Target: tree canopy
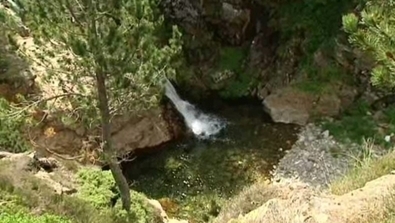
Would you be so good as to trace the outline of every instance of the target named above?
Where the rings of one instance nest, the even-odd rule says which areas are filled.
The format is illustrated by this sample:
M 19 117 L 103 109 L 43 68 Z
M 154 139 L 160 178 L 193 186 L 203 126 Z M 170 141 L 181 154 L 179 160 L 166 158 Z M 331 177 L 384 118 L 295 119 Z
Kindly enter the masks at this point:
M 161 95 L 160 83 L 164 76 L 174 77 L 178 63 L 177 59 L 181 52 L 181 35 L 176 26 L 166 27 L 155 0 L 135 0 L 113 1 L 108 2 L 91 0 L 57 0 L 49 2 L 33 1 L 21 1 L 17 2 L 21 9 L 18 13 L 26 25 L 30 28 L 36 43 L 42 47 L 36 56 L 41 60 L 56 60 L 60 69 L 46 68 L 50 79 L 58 79 L 60 85 L 66 93 L 76 91 L 85 97 L 78 97 L 78 103 L 85 118 L 94 117 L 96 113 L 94 105 L 96 98 L 92 92 L 88 93 L 89 89 L 93 89 L 91 79 L 99 69 L 106 74 L 106 79 L 110 103 L 110 109 L 112 114 L 128 112 L 146 108 L 157 104 Z
M 373 0 L 367 2 L 364 9 L 359 16 L 353 13 L 343 16 L 343 21 L 344 29 L 349 35 L 349 40 L 353 45 L 366 52 L 374 58 L 376 62 L 375 66 L 372 71 L 372 83 L 377 86 L 388 89 L 393 89 L 395 86 L 395 1 L 391 0 Z

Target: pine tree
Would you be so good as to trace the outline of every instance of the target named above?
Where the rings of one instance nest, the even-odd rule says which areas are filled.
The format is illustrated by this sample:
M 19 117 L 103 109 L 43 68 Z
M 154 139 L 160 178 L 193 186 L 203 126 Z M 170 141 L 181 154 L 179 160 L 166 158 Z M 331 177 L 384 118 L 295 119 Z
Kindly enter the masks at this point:
M 372 84 L 385 89 L 393 89 L 395 86 L 395 0 L 373 0 L 367 2 L 364 9 L 361 13 L 360 18 L 356 15 L 352 13 L 344 16 L 343 21 L 344 30 L 349 34 L 349 40 L 353 45 L 366 52 L 375 59 L 376 64 L 372 71 Z
M 68 80 L 79 93 L 84 93 L 84 97 L 77 98 L 74 104 L 78 105 L 80 115 L 90 122 L 96 123 L 96 117 L 100 117 L 103 141 L 102 146 L 104 158 L 109 165 L 113 176 L 120 191 L 124 210 L 130 210 L 130 194 L 127 182 L 118 164 L 115 151 L 112 146 L 110 124 L 111 116 L 115 114 L 134 111 L 156 105 L 160 96 L 161 89 L 159 84 L 165 75 L 174 77 L 177 64 L 176 59 L 181 51 L 180 34 L 175 26 L 171 32 L 167 33 L 170 38 L 162 37 L 165 33 L 163 18 L 158 11 L 157 3 L 153 0 L 112 0 L 108 1 L 88 0 L 60 0 L 46 1 L 30 0 L 17 2 L 20 7 L 19 16 L 32 33 L 35 41 L 39 46 L 43 46 L 38 53 L 38 58 L 48 63 L 49 57 L 55 57 L 61 69 L 52 70 L 48 67 L 49 78 L 56 78 L 64 74 Z M 66 83 L 60 82 L 61 87 L 66 88 Z M 56 52 L 72 52 L 60 55 Z M 96 89 L 92 93 L 86 89 Z

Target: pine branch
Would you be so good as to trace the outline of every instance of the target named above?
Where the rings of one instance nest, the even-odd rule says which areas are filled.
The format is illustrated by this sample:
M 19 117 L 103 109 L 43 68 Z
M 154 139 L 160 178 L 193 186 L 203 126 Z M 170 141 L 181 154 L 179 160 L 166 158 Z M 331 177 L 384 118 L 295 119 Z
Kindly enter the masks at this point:
M 23 107 L 24 108 L 19 108 L 15 106 L 12 107 L 15 109 L 17 109 L 17 111 L 12 113 L 8 115 L 10 118 L 14 118 L 20 115 L 24 112 L 28 110 L 33 107 L 45 102 L 53 100 L 60 98 L 68 97 L 72 96 L 76 96 L 85 97 L 84 95 L 77 93 L 64 93 L 66 94 L 62 94 L 53 96 L 46 98 L 41 99 Z

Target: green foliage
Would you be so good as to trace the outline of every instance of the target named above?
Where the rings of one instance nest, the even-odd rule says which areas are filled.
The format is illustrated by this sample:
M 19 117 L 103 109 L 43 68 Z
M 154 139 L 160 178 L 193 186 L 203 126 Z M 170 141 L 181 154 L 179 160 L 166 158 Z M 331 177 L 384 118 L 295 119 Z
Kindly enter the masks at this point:
M 60 79 L 60 85 L 70 84 L 74 89 L 63 89 L 68 92 L 77 91 L 85 96 L 76 98 L 74 104 L 81 117 L 89 123 L 97 121 L 96 98 L 93 79 L 97 72 L 106 74 L 111 113 L 113 114 L 133 111 L 157 105 L 161 95 L 161 82 L 166 75 L 174 79 L 178 64 L 177 59 L 181 52 L 181 35 L 176 26 L 171 27 L 170 36 L 164 32 L 164 18 L 160 15 L 156 0 L 135 0 L 102 2 L 94 1 L 57 0 L 52 2 L 46 3 L 35 1 L 25 1 L 21 3 L 23 9 L 23 18 L 35 37 L 35 42 L 41 47 L 35 56 L 42 61 L 51 64 L 50 60 L 55 59 L 59 65 L 59 70 L 48 65 L 49 80 Z M 48 43 L 58 43 L 47 47 L 42 47 Z M 72 54 L 66 52 L 71 50 Z
M 337 35 L 341 27 L 341 15 L 351 8 L 356 2 L 352 0 L 348 1 L 336 0 L 314 0 L 292 1 L 286 1 L 286 2 L 280 6 L 279 10 L 281 35 L 284 40 L 288 40 L 297 37 L 298 33 L 304 36 L 303 47 L 304 51 L 309 55 L 313 54 L 313 53 L 324 45 L 333 44 L 334 37 Z
M 377 86 L 390 89 L 395 87 L 395 26 L 394 22 L 395 14 L 395 2 L 391 0 L 373 0 L 368 2 L 361 13 L 360 18 L 354 14 L 350 14 L 343 16 L 343 23 L 344 29 L 349 35 L 349 41 L 355 46 L 371 55 L 376 61 L 376 65 L 373 69 L 371 79 L 373 84 Z
M 77 181 L 80 185 L 78 196 L 81 199 L 87 202 L 98 209 L 105 210 L 111 207 L 111 199 L 117 197 L 119 193 L 117 189 L 113 178 L 110 171 L 104 171 L 86 168 L 80 170 L 77 174 Z M 128 213 L 121 208 L 120 199 L 119 199 L 114 208 L 114 212 L 113 214 L 114 218 L 137 223 L 148 223 L 155 222 L 156 217 L 153 210 L 147 203 L 147 198 L 142 194 L 135 191 L 131 191 L 131 211 Z
M 20 212 L 13 214 L 6 213 L 2 212 L 4 213 L 0 213 L 0 222 L 5 223 L 71 223 L 71 221 L 59 216 L 45 214 L 40 216 L 35 216 L 28 214 Z
M 153 208 L 148 205 L 146 196 L 144 194 L 136 192 L 137 191 L 131 191 L 131 212 L 127 213 L 126 211 L 121 209 L 120 204 L 120 202 L 118 202 L 116 207 L 115 207 L 118 211 L 116 215 L 118 217 L 117 218 L 126 220 L 127 222 L 144 223 L 150 223 L 161 222 L 160 218 L 154 214 L 154 212 Z
M 4 150 L 12 152 L 23 152 L 29 150 L 29 145 L 26 140 L 26 139 L 23 135 L 22 131 L 22 127 L 26 127 L 29 121 L 25 112 L 18 112 L 18 110 L 12 107 L 8 101 L 3 98 L 0 98 L 0 150 Z
M 362 101 L 357 103 L 352 107 L 338 120 L 331 122 L 324 122 L 323 125 L 324 128 L 329 130 L 336 138 L 342 141 L 346 142 L 350 140 L 353 142 L 362 143 L 364 139 L 369 138 L 374 138 L 376 143 L 382 144 L 387 147 L 388 143 L 384 141 L 385 134 L 389 134 L 395 130 L 395 107 L 389 107 L 383 111 L 383 119 L 379 120 L 373 116 L 369 106 L 366 102 Z M 386 123 L 389 128 L 384 132 L 379 132 L 378 130 L 381 123 Z
M 241 48 L 233 47 L 225 47 L 221 48 L 219 60 L 218 65 L 218 69 L 221 70 L 230 70 L 235 72 L 239 72 L 242 70 L 242 66 L 247 54 L 246 53 L 245 49 Z
M 364 138 L 369 138 L 374 137 L 376 133 L 375 126 L 376 123 L 371 115 L 369 115 L 369 105 L 364 102 L 360 102 L 349 109 L 348 113 L 343 116 L 340 120 L 333 122 L 325 122 L 323 126 L 324 128 L 329 130 L 331 134 L 332 134 L 339 139 L 343 141 L 350 140 L 354 142 L 361 143 Z
M 0 161 L 0 222 L 31 223 L 125 223 L 129 222 L 144 223 L 155 223 L 159 222 L 151 207 L 146 202 L 146 197 L 142 194 L 131 190 L 131 197 L 132 207 L 130 213 L 126 213 L 121 207 L 120 201 L 116 203 L 115 207 L 110 207 L 107 205 L 110 201 L 104 202 L 103 196 L 96 194 L 101 192 L 107 195 L 111 193 L 110 189 L 104 190 L 114 184 L 112 179 L 109 175 L 108 171 L 92 170 L 81 170 L 77 175 L 78 181 L 81 185 L 77 190 L 81 192 L 75 196 L 59 195 L 54 193 L 53 189 L 40 180 L 29 173 L 20 170 L 16 171 L 11 163 Z M 37 209 L 44 213 L 39 217 L 31 213 L 37 213 Z M 100 189 L 88 185 L 90 180 L 93 185 L 99 185 Z M 94 197 L 102 200 L 102 203 L 93 201 Z M 88 193 L 87 188 L 96 192 Z M 93 177 L 87 176 L 90 174 L 94 175 Z M 101 176 L 105 180 L 100 180 Z
M 84 200 L 90 203 L 97 208 L 102 208 L 109 207 L 111 198 L 115 197 L 117 192 L 115 182 L 112 176 L 110 171 L 103 171 L 91 169 L 82 169 L 77 173 L 77 177 L 78 182 L 81 186 L 79 192 L 79 197 Z
M 239 73 L 235 80 L 231 80 L 230 84 L 228 84 L 224 90 L 220 91 L 220 95 L 225 98 L 236 98 L 244 96 L 246 96 L 253 85 L 256 84 L 257 79 L 251 74 L 249 73 Z
M 345 83 L 352 84 L 352 75 L 347 73 L 338 65 L 334 63 L 331 63 L 324 67 L 316 67 L 311 59 L 306 62 L 302 64 L 301 69 L 306 75 L 306 80 L 304 80 L 295 84 L 298 88 L 306 92 L 316 94 L 326 93 L 330 92 L 333 84 L 337 84 L 339 82 Z
M 224 78 L 225 85 L 224 89 L 219 92 L 222 97 L 227 98 L 236 98 L 241 97 L 246 95 L 250 89 L 250 87 L 254 85 L 256 81 L 252 71 L 246 71 L 243 66 L 246 57 L 248 52 L 244 48 L 234 47 L 225 47 L 221 48 L 220 55 L 218 63 L 216 70 L 220 76 L 225 76 L 228 74 L 234 74 L 234 76 Z

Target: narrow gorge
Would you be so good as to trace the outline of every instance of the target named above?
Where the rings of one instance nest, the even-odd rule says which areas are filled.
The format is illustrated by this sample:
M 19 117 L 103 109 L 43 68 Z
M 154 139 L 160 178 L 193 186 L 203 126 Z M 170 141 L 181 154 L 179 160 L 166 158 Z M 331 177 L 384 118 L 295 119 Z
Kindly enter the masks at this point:
M 157 0 L 93 1 L 64 0 L 43 4 L 35 1 L 17 0 L 0 0 L 0 167 L 4 167 L 0 174 L 0 222 L 55 223 L 205 223 L 272 223 L 386 222 L 394 212 L 384 204 L 393 202 L 390 186 L 395 165 L 392 161 L 395 139 L 394 74 L 393 17 L 395 10 L 393 3 L 377 0 L 353 0 L 347 1 L 325 0 Z M 376 216 L 353 218 L 346 210 L 358 215 L 371 208 L 364 199 L 379 207 L 371 210 Z M 129 192 L 131 210 L 124 210 L 125 192 Z M 386 200 L 381 201 L 375 187 L 383 191 Z M 127 179 L 123 186 L 113 179 Z

